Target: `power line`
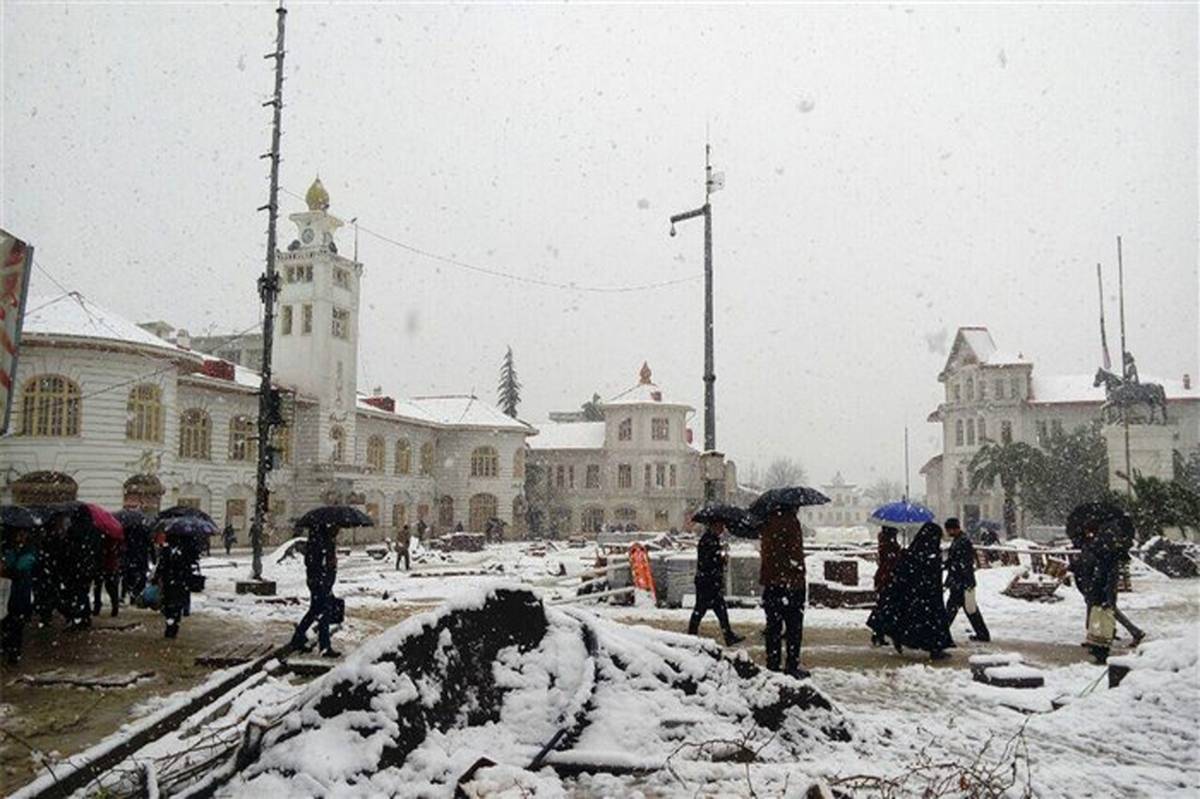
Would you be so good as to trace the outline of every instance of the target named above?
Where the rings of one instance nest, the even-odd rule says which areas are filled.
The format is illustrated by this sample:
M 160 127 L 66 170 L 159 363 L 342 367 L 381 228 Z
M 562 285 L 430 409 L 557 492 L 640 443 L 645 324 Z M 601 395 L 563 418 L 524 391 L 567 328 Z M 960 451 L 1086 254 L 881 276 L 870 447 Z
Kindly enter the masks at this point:
M 404 242 L 364 226 L 358 225 L 357 229 L 387 243 L 417 255 L 468 271 L 493 277 L 536 286 L 573 291 L 596 293 L 627 293 L 653 290 L 681 284 L 701 279 L 703 275 L 694 275 L 682 278 L 647 283 L 618 286 L 604 286 L 555 281 L 521 275 L 475 264 L 433 252 Z M 281 189 L 286 193 L 296 198 L 303 199 L 301 195 L 286 189 Z

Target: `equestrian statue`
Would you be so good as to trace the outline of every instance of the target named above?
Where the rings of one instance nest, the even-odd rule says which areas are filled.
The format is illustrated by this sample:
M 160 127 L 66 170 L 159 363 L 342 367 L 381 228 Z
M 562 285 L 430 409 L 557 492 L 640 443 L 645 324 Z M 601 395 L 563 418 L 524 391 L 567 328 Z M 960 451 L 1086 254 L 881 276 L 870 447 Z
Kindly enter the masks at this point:
M 1147 424 L 1167 424 L 1167 408 L 1165 391 L 1161 385 L 1152 383 L 1140 383 L 1134 358 L 1129 352 L 1123 354 L 1123 376 L 1119 376 L 1103 368 L 1098 369 L 1093 383 L 1094 387 L 1104 386 L 1106 390 L 1106 401 L 1102 407 L 1102 415 L 1106 422 L 1111 423 L 1121 421 L 1124 415 L 1139 405 L 1145 405 L 1148 413 Z

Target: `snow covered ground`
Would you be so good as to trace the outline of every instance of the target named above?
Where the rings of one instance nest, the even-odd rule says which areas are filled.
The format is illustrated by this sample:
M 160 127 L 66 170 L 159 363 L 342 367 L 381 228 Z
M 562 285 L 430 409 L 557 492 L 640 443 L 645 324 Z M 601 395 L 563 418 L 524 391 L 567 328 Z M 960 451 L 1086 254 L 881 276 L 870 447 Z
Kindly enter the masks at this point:
M 489 756 L 501 765 L 480 773 L 475 787 L 484 795 L 587 796 L 800 795 L 816 777 L 854 789 L 856 796 L 918 796 L 936 779 L 946 779 L 950 762 L 964 774 L 1014 783 L 1007 795 L 1049 797 L 1190 797 L 1200 795 L 1200 667 L 1197 663 L 1200 580 L 1172 580 L 1135 567 L 1133 593 L 1121 595 L 1123 608 L 1151 634 L 1131 661 L 1136 666 L 1119 689 L 1107 689 L 1104 668 L 1090 664 L 1082 647 L 1084 605 L 1074 589 L 1059 588 L 1060 602 L 1043 604 L 1009 598 L 1000 593 L 1019 568 L 1007 567 L 979 571 L 979 603 L 996 640 L 990 645 L 966 644 L 966 622 L 960 615 L 954 630 L 961 645 L 950 662 L 934 666 L 918 656 L 871 649 L 865 627 L 866 611 L 811 608 L 806 615 L 806 660 L 814 669 L 812 684 L 844 714 L 853 736 L 849 744 L 822 743 L 808 751 L 767 748 L 756 763 L 712 762 L 711 753 L 687 748 L 671 758 L 671 768 L 640 775 L 585 775 L 563 780 L 547 769 L 534 774 L 522 771 L 527 748 L 491 741 L 486 733 L 455 740 L 454 765 Z M 344 651 L 380 634 L 389 609 L 434 608 L 444 603 L 471 604 L 491 586 L 518 583 L 538 589 L 549 604 L 593 562 L 593 549 L 562 549 L 537 557 L 523 544 L 505 544 L 480 553 L 414 553 L 413 572 L 395 571 L 393 557 L 375 561 L 360 548 L 340 560 L 337 593 L 346 599 L 348 622 L 335 639 Z M 302 606 L 273 604 L 233 594 L 233 582 L 248 572 L 247 554 L 205 559 L 209 591 L 196 597 L 193 613 L 228 614 L 245 619 L 295 620 L 304 611 Z M 282 674 L 255 682 L 212 727 L 248 717 L 276 718 L 319 687 Z M 980 652 L 1018 652 L 1046 678 L 1044 689 L 1003 689 L 972 682 L 966 657 Z M 664 757 L 648 738 L 625 734 L 645 721 L 635 704 L 590 732 L 589 749 L 624 753 L 633 760 Z M 596 605 L 559 620 L 595 617 L 604 630 L 620 629 L 616 622 L 679 630 L 689 611 Z M 278 582 L 280 596 L 306 597 L 302 559 L 267 554 L 264 571 Z M 734 625 L 751 635 L 742 647 L 761 660 L 761 611 L 747 608 L 732 610 Z M 343 735 L 326 741 L 310 754 L 317 772 L 325 749 L 357 745 Z M 169 735 L 156 744 L 160 754 L 186 749 L 189 741 Z M 308 787 L 312 795 L 331 795 L 322 787 L 338 776 L 322 771 Z M 248 783 L 232 783 L 225 795 L 263 796 Z M 670 740 L 681 746 L 706 732 L 685 727 Z M 412 795 L 452 795 L 452 784 L 433 791 L 430 783 Z M 820 555 L 810 557 L 810 578 L 820 574 Z M 861 563 L 861 579 L 870 577 L 871 564 Z M 943 795 L 970 795 L 968 785 Z M 671 712 L 685 719 L 688 707 L 673 707 Z M 419 777 L 421 762 L 403 767 Z M 445 772 L 448 760 L 441 756 L 435 767 Z M 713 633 L 711 615 L 704 631 Z

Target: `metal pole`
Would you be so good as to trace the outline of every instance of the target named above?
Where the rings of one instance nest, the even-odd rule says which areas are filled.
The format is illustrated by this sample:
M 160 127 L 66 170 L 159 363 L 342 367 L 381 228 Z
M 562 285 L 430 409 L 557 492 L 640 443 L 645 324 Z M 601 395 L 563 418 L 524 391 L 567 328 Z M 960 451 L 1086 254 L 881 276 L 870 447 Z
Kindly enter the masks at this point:
M 1119 293 L 1121 350 L 1122 355 L 1121 359 L 1122 379 L 1125 377 L 1126 337 L 1125 312 L 1123 285 L 1123 272 L 1122 239 L 1119 235 L 1117 239 L 1118 261 Z M 1131 462 L 1129 428 L 1127 405 L 1122 405 L 1122 415 L 1124 446 L 1125 470 L 1127 489 L 1127 493 L 1132 494 L 1133 490 L 1133 476 L 1131 470 Z
M 275 51 L 264 58 L 275 58 L 275 82 L 273 98 L 263 105 L 273 105 L 273 121 L 271 151 L 262 157 L 271 159 L 269 203 L 258 210 L 268 210 L 268 220 L 265 273 L 259 280 L 259 291 L 263 306 L 263 359 L 259 392 L 258 435 L 255 508 L 250 534 L 252 546 L 252 579 L 262 580 L 262 539 L 264 519 L 269 507 L 269 490 L 267 486 L 267 476 L 271 466 L 271 436 L 276 410 L 272 401 L 271 372 L 275 307 L 279 286 L 279 280 L 276 270 L 277 223 L 284 51 L 286 11 L 281 0 L 277 9 L 277 39 Z
M 904 453 L 905 475 L 905 487 L 904 500 L 908 501 L 910 494 L 910 477 L 909 454 L 909 438 L 907 425 L 904 428 Z M 925 499 L 928 503 L 928 498 Z

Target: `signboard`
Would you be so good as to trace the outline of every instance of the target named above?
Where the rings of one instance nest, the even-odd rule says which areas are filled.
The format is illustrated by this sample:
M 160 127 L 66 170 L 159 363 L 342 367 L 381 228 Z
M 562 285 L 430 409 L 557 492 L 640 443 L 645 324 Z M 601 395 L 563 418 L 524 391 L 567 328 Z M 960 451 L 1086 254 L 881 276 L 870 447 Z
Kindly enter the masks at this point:
M 0 228 L 0 436 L 8 432 L 16 386 L 16 371 L 29 282 L 32 270 L 33 247 Z

